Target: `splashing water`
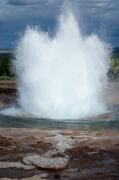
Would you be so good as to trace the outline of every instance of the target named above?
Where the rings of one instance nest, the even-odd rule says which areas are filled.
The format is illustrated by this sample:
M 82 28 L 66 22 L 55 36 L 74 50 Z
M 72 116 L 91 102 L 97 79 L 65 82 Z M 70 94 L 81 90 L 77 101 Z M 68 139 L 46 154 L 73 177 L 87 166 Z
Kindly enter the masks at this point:
M 95 35 L 94 34 L 88 37 L 83 37 L 81 33 L 78 25 L 72 12 L 71 11 L 66 14 L 60 16 L 59 24 L 59 28 L 56 33 L 55 37 L 51 38 L 47 33 L 45 33 L 37 28 L 32 28 L 28 27 L 23 35 L 20 39 L 17 46 L 15 55 L 16 59 L 14 63 L 15 68 L 18 79 L 18 89 L 19 97 L 18 101 L 19 107 L 12 107 L 8 109 L 2 111 L 3 114 L 37 117 L 41 117 L 55 119 L 78 119 L 91 116 L 97 115 L 106 112 L 107 108 L 102 98 L 104 89 L 107 83 L 107 73 L 109 66 L 109 48 L 107 44 L 106 44 Z

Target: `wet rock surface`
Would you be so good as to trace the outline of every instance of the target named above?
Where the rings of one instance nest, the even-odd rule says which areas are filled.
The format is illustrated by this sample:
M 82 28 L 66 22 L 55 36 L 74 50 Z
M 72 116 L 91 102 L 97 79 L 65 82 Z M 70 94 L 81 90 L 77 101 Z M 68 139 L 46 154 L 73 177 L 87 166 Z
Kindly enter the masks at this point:
M 40 180 L 45 179 L 43 180 L 48 180 L 47 175 L 48 174 L 39 174 L 41 175 L 36 175 L 31 177 L 25 178 L 21 178 L 21 180 Z M 13 179 L 14 178 L 10 179 L 12 178 L 1 178 L 1 180 L 17 180 L 17 178 Z
M 20 168 L 26 170 L 36 169 L 35 168 L 35 166 L 31 165 L 26 165 L 21 162 L 1 162 L 0 160 L 0 169 L 11 168 Z
M 118 179 L 119 175 L 119 132 L 117 131 L 78 131 L 48 130 L 36 129 L 14 128 L 0 128 L 0 146 L 2 150 L 0 153 L 0 158 L 1 164 L 0 169 L 0 178 L 6 177 L 9 178 L 26 178 L 30 177 L 44 173 L 48 174 L 48 179 L 53 180 L 58 179 L 66 180 L 70 180 L 74 179 L 77 180 L 82 179 L 80 180 L 95 179 L 106 179 L 110 180 L 114 179 Z M 68 163 L 61 170 L 51 168 L 46 158 L 54 159 L 54 157 L 63 158 L 67 159 Z M 35 169 L 30 169 L 24 170 L 23 167 L 16 168 L 12 166 L 13 162 L 25 164 L 26 162 L 26 166 L 34 163 L 35 165 Z M 48 169 L 38 164 L 36 164 L 40 162 L 39 157 L 43 157 L 48 165 Z M 9 166 L 2 168 L 2 163 L 11 163 L 12 168 Z M 64 143 L 70 144 L 70 146 L 63 147 Z M 56 165 L 59 165 L 59 161 L 56 161 Z M 34 156 L 37 161 L 34 161 Z M 59 139 L 56 137 L 60 137 Z

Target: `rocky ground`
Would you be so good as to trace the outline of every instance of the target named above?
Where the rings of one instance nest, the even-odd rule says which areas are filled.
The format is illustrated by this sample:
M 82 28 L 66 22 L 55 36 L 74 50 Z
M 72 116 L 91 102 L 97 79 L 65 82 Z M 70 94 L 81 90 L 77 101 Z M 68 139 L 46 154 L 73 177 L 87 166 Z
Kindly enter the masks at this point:
M 16 101 L 17 90 L 16 89 L 16 82 L 14 81 L 0 81 L 0 108 L 5 106 L 9 104 L 15 103 Z
M 10 128 L 5 128 L 1 127 L 0 130 L 0 179 L 29 179 L 33 180 L 40 179 L 46 179 L 53 180 L 57 179 L 66 180 L 88 180 L 86 179 L 95 180 L 119 180 L 119 132 L 115 130 L 116 131 L 90 130 L 64 130 L 46 129 L 42 129 Z M 16 82 L 0 82 L 0 100 L 1 108 L 8 104 L 16 102 Z M 115 92 L 116 92 L 118 96 L 118 90 L 111 89 L 111 98 L 106 100 L 114 103 Z M 117 102 L 118 97 L 116 98 L 116 104 Z
M 74 180 L 100 179 L 105 179 L 110 180 L 115 179 L 119 179 L 119 132 L 115 131 L 72 131 L 44 130 L 40 129 L 10 128 L 0 128 L 0 178 L 6 177 L 13 178 L 21 178 L 30 177 L 37 175 L 47 174 L 46 179 L 54 179 L 71 180 L 76 179 Z M 45 157 L 46 162 L 49 157 L 53 159 L 58 157 L 68 159 L 66 165 L 60 167 L 59 160 L 56 162 L 59 166 L 57 169 L 48 165 L 44 168 L 42 164 L 38 166 L 37 161 L 34 164 L 33 160 L 30 165 L 34 166 L 30 168 L 24 162 L 24 157 L 34 157 L 34 155 L 40 155 L 40 157 Z M 14 163 L 22 163 L 19 165 Z

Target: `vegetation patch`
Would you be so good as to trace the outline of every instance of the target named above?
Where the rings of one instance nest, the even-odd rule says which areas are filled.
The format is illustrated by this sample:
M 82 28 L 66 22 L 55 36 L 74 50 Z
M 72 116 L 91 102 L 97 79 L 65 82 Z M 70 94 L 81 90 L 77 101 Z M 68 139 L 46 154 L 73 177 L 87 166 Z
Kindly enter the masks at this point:
M 13 80 L 14 79 L 14 75 L 12 71 L 12 59 L 10 57 L 6 56 L 4 57 L 0 60 L 0 80 Z

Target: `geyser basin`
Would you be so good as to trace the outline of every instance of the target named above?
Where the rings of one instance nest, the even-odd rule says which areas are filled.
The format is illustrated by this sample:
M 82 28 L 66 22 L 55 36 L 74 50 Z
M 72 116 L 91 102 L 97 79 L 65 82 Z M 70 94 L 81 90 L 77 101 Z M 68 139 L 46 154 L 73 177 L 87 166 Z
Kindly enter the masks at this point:
M 103 101 L 103 91 L 107 83 L 107 73 L 109 66 L 109 57 L 110 53 L 108 44 L 99 39 L 94 33 L 88 37 L 83 37 L 78 24 L 71 10 L 69 10 L 60 16 L 59 21 L 59 27 L 54 37 L 52 38 L 46 33 L 37 28 L 32 28 L 28 27 L 23 35 L 19 40 L 16 48 L 14 64 L 15 69 L 18 79 L 18 92 L 19 96 L 18 101 L 19 108 L 12 107 L 0 112 L 3 114 L 15 116 L 28 116 L 41 118 L 58 119 L 77 119 L 94 116 L 100 114 L 107 112 L 107 108 L 105 103 Z
M 114 107 L 114 117 L 112 113 L 106 114 L 105 114 L 95 117 L 89 119 L 85 119 L 75 120 L 76 119 L 68 120 L 60 120 L 44 119 L 40 118 L 42 119 L 31 118 L 17 117 L 2 115 L 0 113 L 0 127 L 6 127 L 26 128 L 31 128 L 52 129 L 63 129 L 76 130 L 80 129 L 91 130 L 95 129 L 99 130 L 103 129 L 108 130 L 112 130 L 119 129 L 119 105 L 118 105 Z

